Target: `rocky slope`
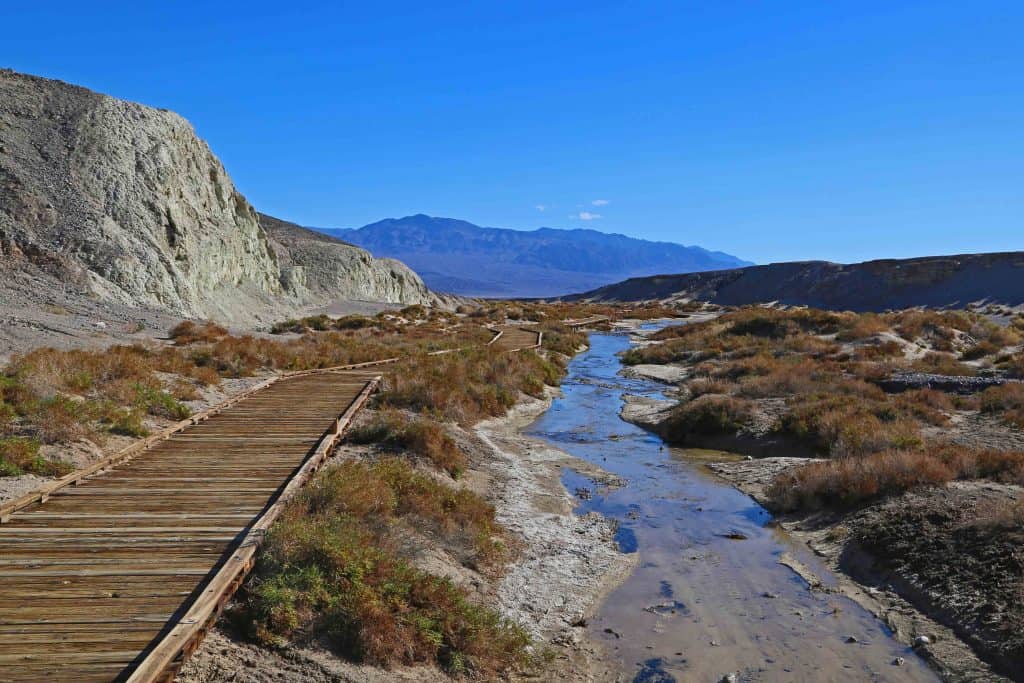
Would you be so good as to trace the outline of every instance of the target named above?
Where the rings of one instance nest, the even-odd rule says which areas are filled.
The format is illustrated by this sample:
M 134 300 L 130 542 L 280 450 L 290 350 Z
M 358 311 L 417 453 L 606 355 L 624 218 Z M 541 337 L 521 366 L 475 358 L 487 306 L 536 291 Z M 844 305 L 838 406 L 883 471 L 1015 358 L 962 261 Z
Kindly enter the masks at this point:
M 276 229 L 272 240 L 256 211 L 237 190 L 222 165 L 185 119 L 174 113 L 112 98 L 61 82 L 0 70 L 0 252 L 1 288 L 29 273 L 33 289 L 48 290 L 59 303 L 79 296 L 104 303 L 171 312 L 177 315 L 247 322 L 304 306 L 316 306 L 342 298 L 406 304 L 433 302 L 433 296 L 413 272 L 395 261 L 374 259 L 364 250 L 299 229 Z
M 445 305 L 448 301 L 430 291 L 416 272 L 396 259 L 375 258 L 367 251 L 321 233 L 263 214 L 259 214 L 260 224 L 267 234 L 280 267 L 282 283 L 289 292 L 307 300 L 327 302 L 338 297 L 338 293 L 343 293 L 346 299 L 408 304 Z
M 608 301 L 629 301 L 655 299 L 695 299 L 726 305 L 743 305 L 776 301 L 783 304 L 806 305 L 835 310 L 874 311 L 921 306 L 941 307 L 983 302 L 1018 306 L 1024 304 L 1024 251 L 873 261 L 849 265 L 826 262 L 792 262 L 708 272 L 635 278 L 566 298 L 570 300 Z
M 470 296 L 513 297 L 535 297 L 552 296 L 597 286 L 633 276 L 662 272 L 687 272 L 743 266 L 748 263 L 727 254 L 674 243 L 650 241 L 585 229 L 569 230 L 546 228 L 529 231 L 481 227 L 465 221 L 419 214 L 398 219 L 388 219 L 354 230 L 322 230 L 327 233 L 369 249 L 376 254 L 400 259 L 415 269 L 432 288 Z

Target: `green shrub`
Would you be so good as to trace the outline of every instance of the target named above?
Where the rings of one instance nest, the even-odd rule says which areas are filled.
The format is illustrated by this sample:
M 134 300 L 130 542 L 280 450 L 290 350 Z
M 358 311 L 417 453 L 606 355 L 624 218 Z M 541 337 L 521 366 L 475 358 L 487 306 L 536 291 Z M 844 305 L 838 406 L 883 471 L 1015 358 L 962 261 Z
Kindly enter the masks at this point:
M 72 465 L 62 461 L 45 459 L 39 452 L 40 446 L 38 441 L 20 437 L 9 437 L 0 439 L 0 476 L 16 476 L 28 473 L 43 476 L 62 476 L 69 473 L 74 469 Z

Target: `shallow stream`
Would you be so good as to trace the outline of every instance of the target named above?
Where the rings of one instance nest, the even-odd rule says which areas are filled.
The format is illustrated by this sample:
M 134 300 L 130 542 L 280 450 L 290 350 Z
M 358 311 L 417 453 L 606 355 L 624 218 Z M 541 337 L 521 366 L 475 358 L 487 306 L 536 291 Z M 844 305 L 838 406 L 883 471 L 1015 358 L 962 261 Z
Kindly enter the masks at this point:
M 894 640 L 885 626 L 850 599 L 827 590 L 835 579 L 819 559 L 773 524 L 771 515 L 755 501 L 709 473 L 700 462 L 707 453 L 668 448 L 655 436 L 618 418 L 624 393 L 662 398 L 662 384 L 619 376 L 622 366 L 616 354 L 630 346 L 625 334 L 592 334 L 590 349 L 572 360 L 561 397 L 527 432 L 626 479 L 627 485 L 610 491 L 574 472 L 566 471 L 563 482 L 569 491 L 580 493 L 579 514 L 597 511 L 620 522 L 618 539 L 623 551 L 640 553 L 639 567 L 607 600 L 589 625 L 593 638 L 602 641 L 636 683 L 717 682 L 732 673 L 741 681 L 938 681 L 937 676 L 908 648 Z M 826 590 L 810 590 L 806 582 L 779 560 L 787 556 L 796 558 L 821 578 Z

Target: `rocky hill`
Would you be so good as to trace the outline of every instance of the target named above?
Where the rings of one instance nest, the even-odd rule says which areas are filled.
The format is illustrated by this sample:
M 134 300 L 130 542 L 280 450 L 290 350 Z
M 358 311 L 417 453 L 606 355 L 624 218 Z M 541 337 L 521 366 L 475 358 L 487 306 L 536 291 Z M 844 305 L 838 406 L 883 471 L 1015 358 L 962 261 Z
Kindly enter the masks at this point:
M 6 295 L 14 300 L 49 288 L 60 292 L 59 302 L 80 295 L 90 300 L 170 312 L 177 315 L 243 321 L 338 299 L 358 299 L 398 303 L 426 303 L 435 299 L 415 274 L 394 261 L 373 259 L 366 251 L 300 229 L 261 225 L 261 218 L 234 186 L 224 167 L 185 119 L 174 113 L 112 98 L 61 82 L 0 70 L 0 267 L 4 272 L 0 288 L 20 282 L 18 293 Z
M 431 288 L 471 296 L 512 297 L 549 296 L 591 288 L 628 277 L 664 272 L 689 272 L 740 266 L 748 264 L 730 255 L 697 247 L 664 242 L 654 242 L 591 230 L 565 230 L 546 228 L 528 231 L 481 227 L 461 220 L 420 215 L 389 219 L 353 230 L 322 230 L 328 233 L 369 249 L 377 255 L 398 258 L 419 272 Z
M 344 293 L 344 299 L 409 304 L 447 305 L 453 302 L 447 297 L 431 292 L 417 273 L 400 261 L 388 258 L 374 258 L 368 251 L 327 235 L 263 214 L 259 214 L 260 225 L 265 230 L 279 265 L 282 283 L 286 290 L 303 299 L 324 302 L 339 298 L 338 293 Z
M 682 299 L 703 300 L 725 305 L 738 305 L 770 302 L 857 311 L 878 311 L 918 306 L 942 307 L 984 302 L 1016 306 L 1024 304 L 1024 252 L 998 253 L 878 260 L 849 265 L 818 261 L 783 263 L 709 272 L 635 278 L 565 298 L 571 300 L 609 301 L 629 301 L 659 299 Z

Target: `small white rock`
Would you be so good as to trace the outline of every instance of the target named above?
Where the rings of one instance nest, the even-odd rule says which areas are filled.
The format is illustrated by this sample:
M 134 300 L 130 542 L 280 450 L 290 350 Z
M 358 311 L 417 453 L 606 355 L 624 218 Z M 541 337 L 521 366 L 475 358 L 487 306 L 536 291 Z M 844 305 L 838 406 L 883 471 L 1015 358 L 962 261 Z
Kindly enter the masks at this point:
M 914 638 L 914 646 L 916 647 L 930 644 L 931 640 L 928 636 L 922 635 Z
M 896 666 L 903 666 L 905 663 L 905 659 L 902 657 L 897 657 L 893 660 L 892 664 Z

